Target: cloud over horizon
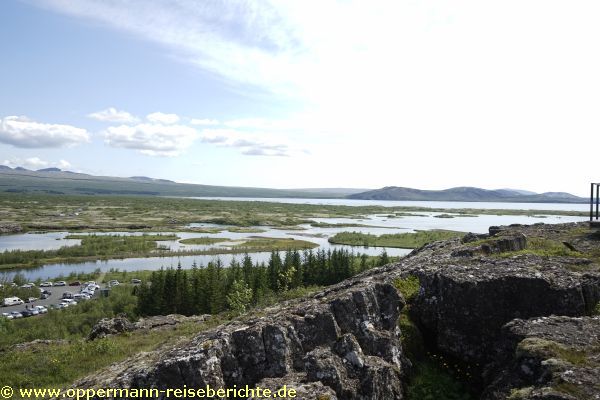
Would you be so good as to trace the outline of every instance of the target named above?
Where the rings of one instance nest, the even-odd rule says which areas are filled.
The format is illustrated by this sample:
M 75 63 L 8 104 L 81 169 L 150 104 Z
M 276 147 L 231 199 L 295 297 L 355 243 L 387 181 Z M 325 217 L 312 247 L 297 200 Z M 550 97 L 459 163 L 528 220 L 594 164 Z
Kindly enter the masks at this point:
M 21 148 L 49 148 L 70 147 L 89 142 L 92 136 L 84 129 L 75 127 L 70 125 L 58 124 L 42 123 L 34 121 L 24 116 L 8 116 L 0 119 L 0 142 Z
M 110 107 L 104 110 L 88 114 L 88 117 L 96 120 L 104 122 L 123 123 L 134 123 L 139 121 L 140 119 L 125 111 L 120 111 L 113 107 Z
M 216 145 L 220 147 L 239 148 L 242 155 L 263 156 L 271 156 L 286 157 L 298 152 L 297 150 L 284 143 L 279 142 L 276 136 L 260 132 L 244 132 L 232 129 L 226 129 L 217 128 L 213 129 L 204 129 L 201 138 L 202 142 Z
M 151 123 L 143 123 L 131 126 L 127 125 L 115 126 L 110 127 L 105 130 L 104 135 L 106 144 L 112 147 L 137 150 L 142 154 L 153 156 L 157 156 L 174 157 L 179 155 L 190 147 L 199 136 L 197 131 L 190 127 L 182 125 L 167 125 Z
M 174 124 L 180 121 L 180 117 L 178 115 L 170 113 L 155 112 L 148 114 L 146 117 L 147 120 L 153 123 L 172 124 Z
M 12 168 L 21 167 L 34 170 L 52 167 L 63 169 L 71 168 L 72 164 L 64 159 L 54 162 L 44 160 L 38 157 L 30 157 L 26 158 L 17 158 L 5 159 L 2 164 Z

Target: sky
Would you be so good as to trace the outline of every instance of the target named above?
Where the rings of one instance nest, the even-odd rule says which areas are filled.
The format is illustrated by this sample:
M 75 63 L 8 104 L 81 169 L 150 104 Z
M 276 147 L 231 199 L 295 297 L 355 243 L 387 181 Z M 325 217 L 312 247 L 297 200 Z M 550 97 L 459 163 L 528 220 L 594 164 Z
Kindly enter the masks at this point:
M 586 196 L 591 181 L 599 181 L 600 103 L 600 1 L 513 0 L 383 1 L 153 0 L 5 0 L 0 2 L 0 164 L 35 169 L 53 167 L 98 175 L 143 176 L 214 185 L 290 188 L 401 186 L 428 189 L 468 186 L 569 192 Z

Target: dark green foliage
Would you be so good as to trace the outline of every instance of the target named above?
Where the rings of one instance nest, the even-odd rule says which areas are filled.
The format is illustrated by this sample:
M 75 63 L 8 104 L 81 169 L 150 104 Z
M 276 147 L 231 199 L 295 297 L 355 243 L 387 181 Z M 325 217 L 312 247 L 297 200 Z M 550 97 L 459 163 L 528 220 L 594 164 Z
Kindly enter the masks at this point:
M 215 314 L 229 310 L 243 313 L 248 307 L 262 305 L 285 292 L 306 287 L 329 285 L 339 282 L 369 268 L 381 265 L 391 261 L 385 252 L 379 257 L 368 257 L 352 253 L 346 250 L 320 251 L 314 252 L 310 250 L 302 253 L 296 250 L 289 250 L 284 253 L 272 252 L 268 263 L 254 263 L 246 253 L 241 264 L 234 259 L 228 267 L 224 269 L 219 259 L 203 267 L 194 266 L 190 271 L 179 268 L 170 268 L 152 272 L 148 280 L 138 288 L 139 301 L 137 311 L 142 315 L 157 315 L 175 313 L 186 315 L 203 314 Z
M 418 327 L 410 318 L 411 305 L 420 290 L 420 283 L 417 276 L 411 275 L 403 278 L 399 278 L 394 281 L 394 285 L 406 300 L 407 304 L 402 311 L 398 323 L 400 330 L 402 347 L 406 355 L 413 364 L 407 387 L 407 400 L 471 400 L 473 397 L 464 383 L 471 379 L 469 370 L 458 365 L 454 365 L 439 355 L 428 353 L 424 339 Z
M 431 230 L 429 231 L 422 231 L 394 234 L 384 234 L 379 236 L 375 235 L 358 232 L 340 232 L 328 239 L 330 243 L 369 247 L 386 247 L 409 248 L 417 248 L 434 241 L 445 240 L 456 237 L 461 237 L 465 234 L 462 232 L 439 230 Z
M 86 336 L 97 321 L 102 318 L 115 316 L 119 314 L 125 314 L 133 320 L 137 315 L 136 310 L 137 298 L 132 293 L 131 287 L 123 286 L 117 286 L 112 289 L 110 296 L 82 302 L 76 306 L 60 310 L 50 310 L 48 314 L 37 318 L 26 318 L 15 320 L 10 320 L 3 328 L 5 333 L 0 335 L 0 349 L 4 349 L 13 344 L 27 342 L 37 339 L 68 339 Z
M 420 282 L 418 276 L 410 275 L 404 278 L 399 278 L 394 281 L 394 285 L 400 292 L 404 298 L 407 303 L 411 303 L 419 292 L 420 288 Z
M 72 235 L 67 238 L 81 239 L 81 245 L 73 246 L 66 246 L 56 250 L 7 250 L 0 254 L 0 268 L 5 267 L 12 267 L 19 266 L 23 267 L 40 265 L 53 260 L 58 260 L 79 259 L 89 257 L 100 258 L 111 257 L 116 258 L 121 257 L 145 255 L 158 249 L 157 240 L 166 240 L 177 239 L 176 235 L 143 235 L 139 236 L 127 235 Z
M 455 378 L 448 370 L 448 366 L 444 365 L 444 361 L 437 361 L 430 359 L 421 363 L 416 366 L 416 372 L 410 381 L 407 388 L 407 400 L 470 400 L 474 398 L 460 381 Z

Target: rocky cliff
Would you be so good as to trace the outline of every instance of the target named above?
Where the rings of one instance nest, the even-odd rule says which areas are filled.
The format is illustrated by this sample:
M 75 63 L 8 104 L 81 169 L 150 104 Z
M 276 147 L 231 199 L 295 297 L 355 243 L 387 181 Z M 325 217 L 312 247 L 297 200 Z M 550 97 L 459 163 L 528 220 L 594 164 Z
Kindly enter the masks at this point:
M 489 235 L 468 235 L 461 239 L 432 243 L 414 251 L 400 262 L 375 269 L 331 287 L 315 295 L 262 310 L 203 333 L 185 343 L 138 355 L 75 383 L 76 387 L 123 387 L 156 388 L 259 385 L 264 388 L 296 387 L 302 399 L 402 399 L 411 376 L 411 362 L 406 356 L 398 321 L 406 303 L 398 288 L 398 282 L 409 277 L 418 277 L 419 289 L 409 300 L 409 315 L 423 335 L 427 348 L 471 366 L 477 375 L 473 383 L 482 399 L 600 399 L 598 318 L 594 317 L 600 297 L 600 237 L 583 224 L 543 225 L 492 227 Z

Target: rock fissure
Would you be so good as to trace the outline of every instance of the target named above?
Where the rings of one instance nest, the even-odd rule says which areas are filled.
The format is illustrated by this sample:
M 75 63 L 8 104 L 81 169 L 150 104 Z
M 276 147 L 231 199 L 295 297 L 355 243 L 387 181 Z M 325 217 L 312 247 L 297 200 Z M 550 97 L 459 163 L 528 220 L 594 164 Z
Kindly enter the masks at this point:
M 251 385 L 272 388 L 285 384 L 294 386 L 309 399 L 327 396 L 332 399 L 403 399 L 405 395 L 408 372 L 412 367 L 401 344 L 402 329 L 397 324 L 405 302 L 394 285 L 395 280 L 412 276 L 419 277 L 419 288 L 411 299 L 409 315 L 424 337 L 426 347 L 472 368 L 474 382 L 482 384 L 481 399 L 492 400 L 508 398 L 537 399 L 595 398 L 587 395 L 600 396 L 598 350 L 600 346 L 586 329 L 598 329 L 598 318 L 590 316 L 600 299 L 600 268 L 595 255 L 600 245 L 582 224 L 536 225 L 530 226 L 492 227 L 489 235 L 473 235 L 425 245 L 397 263 L 377 268 L 328 288 L 318 294 L 262 310 L 260 316 L 248 316 L 199 334 L 186 344 L 154 352 L 149 362 L 142 364 L 134 357 L 82 381 L 90 388 L 117 381 L 121 386 L 172 387 L 177 383 L 197 388 L 207 384 L 216 387 Z M 560 241 L 567 241 L 579 250 L 576 257 Z

